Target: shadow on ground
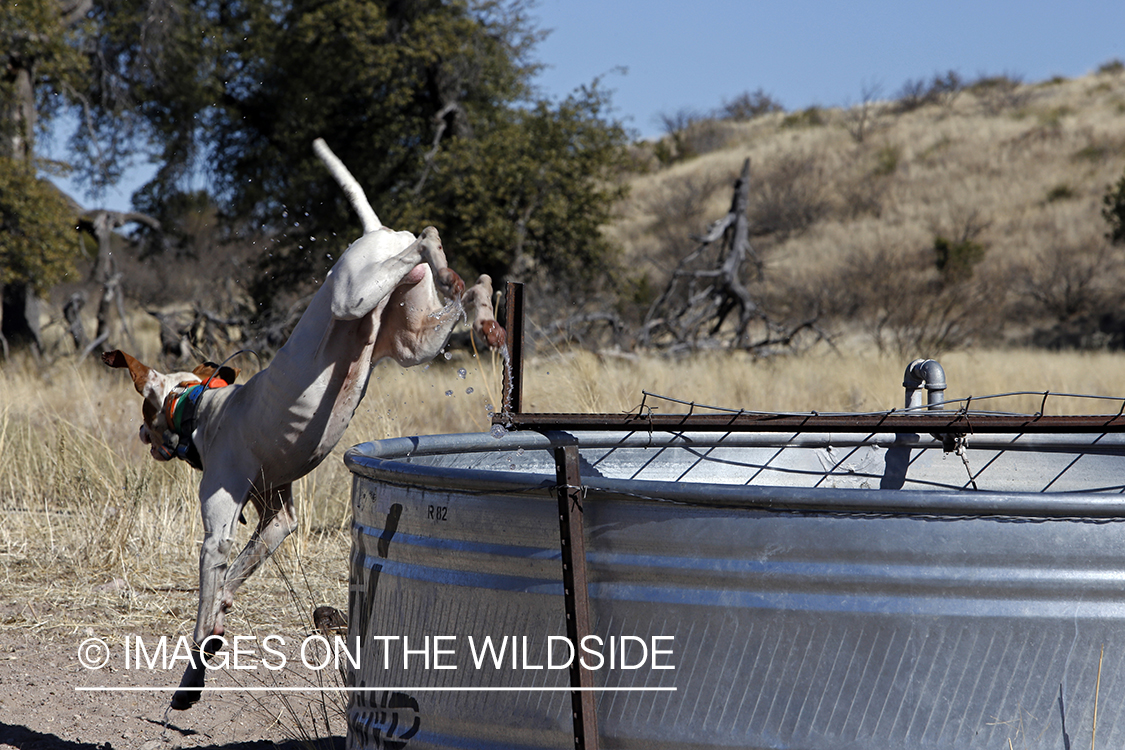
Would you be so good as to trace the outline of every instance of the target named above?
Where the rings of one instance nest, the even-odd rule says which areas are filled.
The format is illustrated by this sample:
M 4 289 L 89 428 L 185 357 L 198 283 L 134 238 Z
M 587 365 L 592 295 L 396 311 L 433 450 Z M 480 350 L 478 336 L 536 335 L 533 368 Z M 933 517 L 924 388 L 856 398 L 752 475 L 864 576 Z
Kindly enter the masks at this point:
M 0 750 L 5 750 L 9 747 L 20 750 L 123 750 L 128 745 L 129 750 L 136 750 L 135 741 L 123 742 L 118 745 L 108 742 L 104 743 L 84 742 L 63 739 L 55 735 L 33 730 L 23 726 L 0 722 Z M 279 750 L 344 750 L 345 742 L 343 736 L 318 740 L 315 745 L 299 740 L 290 740 L 279 743 L 263 740 L 225 744 L 193 745 L 190 750 Z M 160 737 L 143 743 L 140 747 L 146 750 L 172 749 L 180 746 L 176 739 L 169 737 L 166 741 Z

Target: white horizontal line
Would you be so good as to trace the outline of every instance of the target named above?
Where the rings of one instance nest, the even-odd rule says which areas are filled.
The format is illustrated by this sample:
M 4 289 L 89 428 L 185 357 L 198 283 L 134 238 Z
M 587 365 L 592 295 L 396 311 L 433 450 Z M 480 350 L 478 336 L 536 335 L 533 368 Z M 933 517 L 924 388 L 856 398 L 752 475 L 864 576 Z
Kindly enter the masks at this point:
M 677 687 L 595 687 L 583 688 L 561 687 L 422 687 L 400 686 L 354 687 L 282 687 L 205 687 L 198 689 L 207 692 L 362 692 L 385 691 L 414 692 L 677 692 Z M 97 686 L 93 687 L 76 687 L 74 691 L 85 692 L 171 692 L 183 689 L 179 687 L 120 687 Z

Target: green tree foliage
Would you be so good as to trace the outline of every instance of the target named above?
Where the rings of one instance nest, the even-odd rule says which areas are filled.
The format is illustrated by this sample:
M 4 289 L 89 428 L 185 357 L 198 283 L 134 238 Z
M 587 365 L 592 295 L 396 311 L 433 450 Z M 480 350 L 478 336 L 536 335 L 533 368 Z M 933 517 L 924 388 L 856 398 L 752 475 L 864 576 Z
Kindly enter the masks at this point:
M 596 86 L 578 92 L 556 107 L 542 101 L 527 109 L 511 109 L 487 132 L 476 138 L 460 138 L 434 161 L 434 177 L 428 181 L 412 211 L 402 217 L 408 226 L 421 225 L 431 215 L 447 236 L 456 238 L 456 256 L 473 268 L 499 279 L 510 272 L 524 279 L 538 272 L 564 282 L 588 283 L 606 272 L 613 251 L 599 229 L 610 222 L 612 206 L 624 195 L 624 188 L 614 180 L 616 170 L 625 168 L 624 133 L 619 126 L 605 123 L 601 116 L 607 101 Z
M 1103 216 L 1110 226 L 1107 236 L 1113 244 L 1125 244 L 1125 174 L 1123 174 L 1119 181 L 1109 189 L 1103 199 Z
M 105 0 L 97 4 L 100 49 L 123 64 L 97 94 L 108 103 L 114 90 L 141 101 L 147 137 L 158 146 L 160 171 L 136 198 L 138 208 L 150 213 L 190 188 L 191 175 L 206 174 L 220 205 L 254 232 L 267 231 L 276 239 L 254 294 L 263 303 L 280 288 L 292 288 L 321 278 L 344 243 L 358 235 L 359 223 L 343 195 L 311 151 L 312 140 L 322 136 L 358 179 L 384 225 L 418 231 L 428 224 L 437 226 L 458 269 L 504 275 L 518 259 L 553 268 L 588 269 L 609 250 L 598 230 L 619 191 L 605 185 L 624 154 L 625 132 L 605 116 L 605 95 L 592 89 L 559 104 L 534 100 L 530 81 L 537 68 L 528 55 L 539 35 L 527 23 L 522 0 L 271 0 L 255 3 L 198 0 L 188 5 L 165 0 Z
M 50 119 L 65 103 L 75 101 L 72 96 L 88 70 L 88 60 L 80 48 L 82 35 L 88 26 L 81 18 L 80 3 L 40 0 L 36 2 L 8 2 L 0 5 L 0 140 L 0 155 L 22 160 L 33 158 L 36 130 Z
M 58 282 L 72 269 L 78 246 L 78 237 L 75 231 L 75 219 L 71 207 L 53 185 L 37 177 L 25 163 L 6 157 L 0 157 L 0 287 L 9 284 L 26 284 L 36 292 L 42 292 Z
M 938 234 L 933 240 L 934 262 L 944 284 L 949 285 L 966 281 L 972 277 L 974 268 L 984 257 L 987 250 L 986 246 L 967 237 L 953 240 Z
M 35 137 L 64 105 L 75 100 L 75 88 L 88 71 L 88 60 L 80 48 L 88 0 L 38 0 L 34 2 L 9 2 L 0 4 L 0 305 L 0 348 L 7 355 L 9 341 L 18 345 L 39 343 L 39 325 L 34 296 L 59 280 L 71 267 L 77 243 L 73 210 L 51 185 L 36 179 L 35 167 L 60 167 L 36 160 Z

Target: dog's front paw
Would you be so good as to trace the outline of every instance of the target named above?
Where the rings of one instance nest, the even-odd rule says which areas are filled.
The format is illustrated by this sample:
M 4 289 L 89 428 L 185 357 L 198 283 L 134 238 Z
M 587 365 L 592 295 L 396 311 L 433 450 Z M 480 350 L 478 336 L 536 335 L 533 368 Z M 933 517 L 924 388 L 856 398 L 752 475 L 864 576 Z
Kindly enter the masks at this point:
M 480 332 L 491 349 L 499 349 L 506 344 L 507 334 L 504 328 L 496 320 L 483 320 L 480 325 Z
M 453 299 L 459 298 L 463 293 L 465 289 L 465 283 L 457 273 L 448 267 L 438 271 L 435 277 L 436 284 L 439 290 L 446 298 Z

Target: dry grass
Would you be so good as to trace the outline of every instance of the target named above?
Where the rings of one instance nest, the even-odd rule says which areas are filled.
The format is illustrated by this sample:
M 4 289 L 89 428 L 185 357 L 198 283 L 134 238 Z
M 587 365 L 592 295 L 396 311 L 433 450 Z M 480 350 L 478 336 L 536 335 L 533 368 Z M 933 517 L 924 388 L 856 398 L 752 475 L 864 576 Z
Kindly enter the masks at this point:
M 77 368 L 56 365 L 51 377 L 42 377 L 31 365 L 4 364 L 0 409 L 0 505 L 6 521 L 0 525 L 0 577 L 6 594 L 0 602 L 0 627 L 69 634 L 87 627 L 128 625 L 129 631 L 189 634 L 194 620 L 197 555 L 202 533 L 196 498 L 198 475 L 181 462 L 154 463 L 137 439 L 139 403 L 126 377 L 88 365 Z M 350 480 L 339 456 L 351 444 L 390 436 L 487 430 L 499 383 L 498 362 L 467 358 L 409 370 L 381 364 L 347 434 L 334 455 L 296 487 L 301 529 L 246 587 L 231 616 L 234 632 L 302 627 L 315 603 L 346 608 Z M 848 355 L 824 354 L 759 362 L 733 353 L 682 360 L 601 358 L 581 351 L 529 361 L 525 375 L 526 409 L 533 411 L 619 412 L 637 408 L 644 390 L 706 404 L 765 410 L 874 410 L 901 405 L 903 361 L 867 352 Z M 1125 395 L 1125 355 L 1008 351 L 952 354 L 943 359 L 950 383 L 948 398 L 1022 389 Z M 1040 399 L 1030 398 L 1021 406 L 1037 410 Z
M 197 557 L 202 534 L 196 495 L 198 475 L 182 462 L 155 463 L 136 437 L 140 403 L 126 376 L 88 364 L 77 368 L 57 363 L 47 378 L 27 363 L 8 363 L 0 371 L 5 386 L 0 394 L 0 582 L 0 629 L 68 642 L 81 632 L 190 635 L 195 619 Z M 488 430 L 500 383 L 500 362 L 491 356 L 481 360 L 464 357 L 409 370 L 390 364 L 379 365 L 354 421 L 332 457 L 295 487 L 301 527 L 243 589 L 227 622 L 231 633 L 245 635 L 288 634 L 296 642 L 311 631 L 310 612 L 321 603 L 347 610 L 351 480 L 341 460 L 344 449 L 358 442 L 400 435 Z M 821 354 L 757 361 L 736 352 L 684 359 L 598 357 L 586 352 L 568 352 L 526 363 L 525 402 L 528 411 L 618 412 L 636 409 L 643 390 L 706 404 L 762 410 L 874 410 L 900 406 L 904 361 L 862 350 L 848 355 Z M 1050 354 L 1019 350 L 952 354 L 943 359 L 950 385 L 948 398 L 1020 389 L 1123 395 L 1125 354 Z M 252 714 L 311 747 L 343 731 L 341 699 L 332 693 L 312 698 L 255 694 L 241 699 Z M 258 686 L 311 684 L 302 669 L 256 677 Z M 1039 398 L 1023 402 L 1022 409 L 1038 409 Z M 332 686 L 337 676 L 315 674 Z

